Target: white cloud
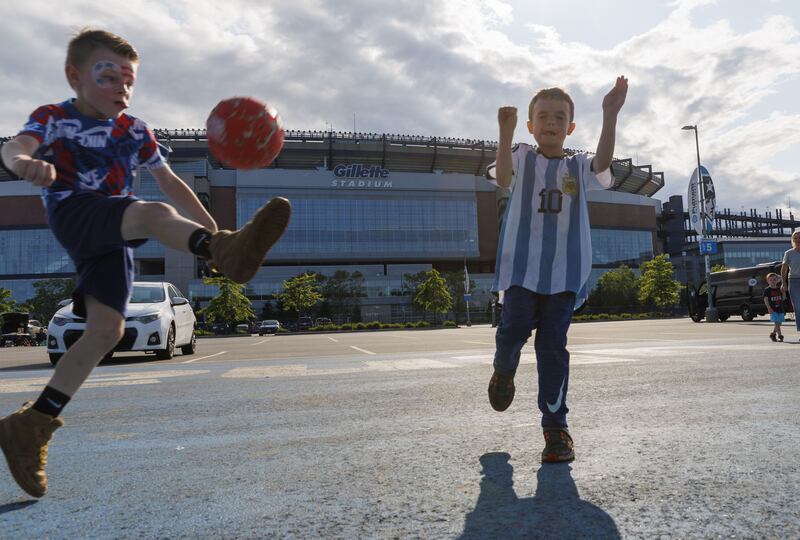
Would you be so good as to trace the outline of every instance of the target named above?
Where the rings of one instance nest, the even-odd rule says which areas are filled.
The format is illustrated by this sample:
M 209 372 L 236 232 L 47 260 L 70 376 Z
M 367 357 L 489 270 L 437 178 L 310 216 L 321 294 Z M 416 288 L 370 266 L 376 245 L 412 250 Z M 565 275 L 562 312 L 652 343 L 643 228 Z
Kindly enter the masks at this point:
M 800 75 L 800 40 L 796 20 L 761 9 L 748 30 L 737 30 L 724 19 L 726 3 L 703 0 L 673 1 L 671 14 L 656 25 L 606 50 L 562 38 L 558 28 L 516 19 L 512 4 L 498 0 L 425 1 L 355 0 L 344 2 L 297 0 L 291 2 L 110 0 L 101 4 L 90 0 L 61 1 L 58 17 L 51 17 L 49 3 L 15 0 L 0 3 L 4 30 L 0 36 L 0 134 L 12 135 L 36 105 L 70 97 L 63 75 L 64 48 L 72 31 L 84 25 L 103 26 L 132 40 L 144 58 L 132 111 L 157 127 L 201 127 L 215 102 L 230 95 L 255 95 L 277 106 L 290 129 L 321 129 L 330 121 L 340 130 L 351 130 L 355 112 L 359 131 L 496 139 L 496 107 L 512 103 L 524 111 L 533 92 L 541 87 L 559 85 L 568 89 L 575 99 L 578 129 L 567 145 L 592 150 L 596 144 L 601 118 L 600 101 L 616 76 L 623 73 L 631 79 L 629 98 L 619 122 L 617 156 L 634 158 L 666 172 L 667 186 L 658 197 L 683 192 L 694 163 L 694 140 L 679 128 L 688 123 L 700 125 L 702 159 L 714 175 L 720 206 L 780 206 L 789 194 L 798 201 L 797 172 L 778 166 L 771 156 L 800 148 L 797 108 L 764 113 L 763 104 L 781 94 L 783 85 Z M 511 24 L 526 26 L 535 38 L 527 43 L 514 42 L 508 30 Z M 720 13 L 716 22 L 701 25 L 692 18 L 698 9 Z M 619 25 L 626 25 L 625 13 L 619 14 Z M 587 9 L 601 9 L 597 3 L 587 3 Z M 520 125 L 516 138 L 526 137 Z

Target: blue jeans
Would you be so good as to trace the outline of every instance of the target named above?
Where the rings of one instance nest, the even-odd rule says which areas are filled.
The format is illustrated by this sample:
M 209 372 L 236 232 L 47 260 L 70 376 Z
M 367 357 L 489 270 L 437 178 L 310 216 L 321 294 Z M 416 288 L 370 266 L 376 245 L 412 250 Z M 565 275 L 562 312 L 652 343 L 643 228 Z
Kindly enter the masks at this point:
M 795 310 L 794 312 L 795 318 L 796 330 L 800 332 L 800 311 L 800 278 L 788 278 L 788 293 Z
M 566 348 L 567 336 L 576 300 L 576 293 L 566 292 L 550 295 L 535 293 L 522 287 L 514 286 L 505 291 L 501 320 L 496 333 L 496 351 L 494 361 L 494 369 L 503 374 L 514 375 L 519 365 L 521 350 L 536 328 L 535 344 L 537 362 L 538 382 L 538 406 L 542 413 L 542 427 L 567 427 L 566 416 L 568 412 L 566 401 L 569 379 L 569 353 Z

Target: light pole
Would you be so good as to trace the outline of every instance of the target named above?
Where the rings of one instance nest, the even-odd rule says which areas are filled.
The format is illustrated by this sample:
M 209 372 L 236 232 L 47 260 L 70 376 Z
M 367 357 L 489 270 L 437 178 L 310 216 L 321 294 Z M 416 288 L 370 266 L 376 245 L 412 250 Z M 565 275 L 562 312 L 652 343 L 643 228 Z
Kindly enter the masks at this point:
M 701 164 L 699 150 L 699 138 L 697 125 L 687 125 L 680 128 L 683 130 L 693 130 L 695 134 L 696 146 L 697 164 L 698 184 L 700 205 L 701 223 L 701 231 L 699 235 L 700 243 L 705 238 L 706 222 L 705 202 L 706 192 L 705 180 L 701 171 Z M 707 291 L 707 301 L 706 318 L 707 322 L 718 322 L 718 313 L 713 300 L 712 289 L 710 281 L 710 261 L 709 256 L 706 252 L 704 256 Z
M 464 242 L 464 274 L 465 272 L 464 290 L 465 291 L 464 298 L 466 306 L 466 325 L 471 328 L 471 321 L 469 297 L 469 276 L 467 266 L 467 249 L 468 243 L 474 242 L 474 239 L 465 239 Z
M 687 270 L 686 259 L 687 252 L 685 251 L 681 251 L 682 264 L 683 268 L 684 278 L 684 283 L 685 283 L 687 287 L 689 282 Z

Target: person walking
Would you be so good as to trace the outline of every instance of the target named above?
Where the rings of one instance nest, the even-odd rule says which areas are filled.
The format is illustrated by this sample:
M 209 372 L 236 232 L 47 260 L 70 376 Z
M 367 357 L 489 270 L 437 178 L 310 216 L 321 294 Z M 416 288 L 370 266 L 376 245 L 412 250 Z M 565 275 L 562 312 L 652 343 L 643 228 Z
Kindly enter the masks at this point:
M 800 229 L 796 229 L 791 236 L 792 249 L 787 250 L 784 255 L 781 270 L 781 291 L 785 297 L 787 294 L 795 310 L 800 304 Z M 800 333 L 800 318 L 795 311 L 795 320 L 796 330 Z

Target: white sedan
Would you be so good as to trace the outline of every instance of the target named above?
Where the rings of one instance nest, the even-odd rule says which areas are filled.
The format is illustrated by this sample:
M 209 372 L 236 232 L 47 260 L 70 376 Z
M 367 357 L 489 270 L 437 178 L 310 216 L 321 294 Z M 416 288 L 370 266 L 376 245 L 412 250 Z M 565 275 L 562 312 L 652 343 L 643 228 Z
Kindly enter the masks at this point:
M 154 352 L 158 359 L 172 359 L 176 347 L 180 347 L 182 354 L 187 355 L 194 354 L 196 347 L 196 338 L 195 333 L 196 319 L 190 303 L 175 286 L 166 282 L 134 282 L 131 298 L 127 307 L 124 334 L 117 346 L 106 357 L 110 357 L 114 351 L 137 351 Z M 74 315 L 71 302 L 56 312 L 48 326 L 47 349 L 51 363 L 55 365 L 66 351 L 82 334 L 85 328 L 85 319 Z

